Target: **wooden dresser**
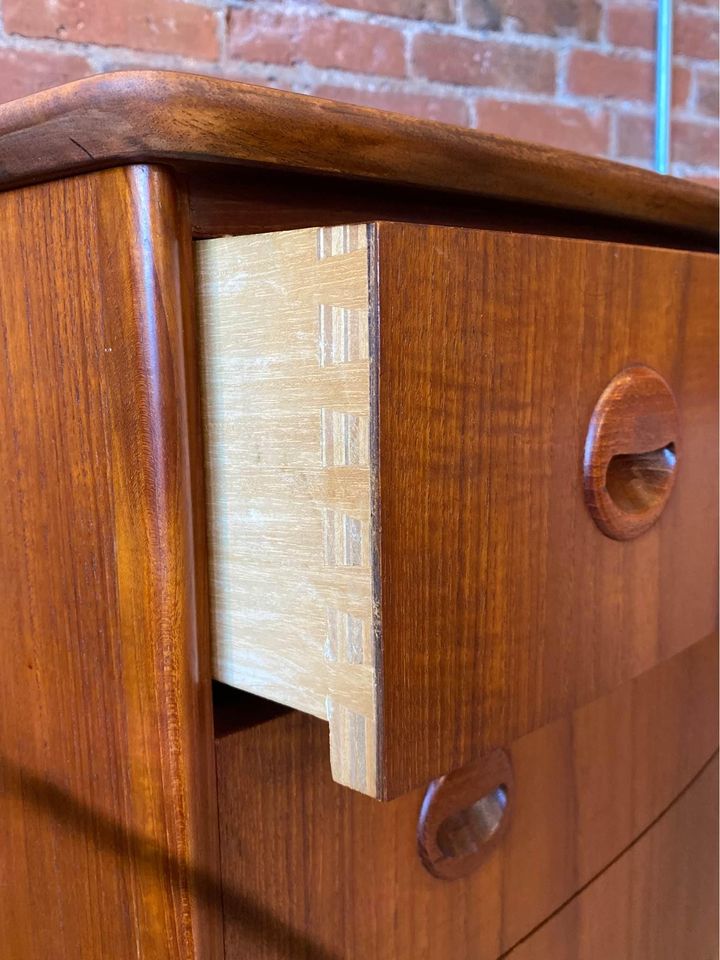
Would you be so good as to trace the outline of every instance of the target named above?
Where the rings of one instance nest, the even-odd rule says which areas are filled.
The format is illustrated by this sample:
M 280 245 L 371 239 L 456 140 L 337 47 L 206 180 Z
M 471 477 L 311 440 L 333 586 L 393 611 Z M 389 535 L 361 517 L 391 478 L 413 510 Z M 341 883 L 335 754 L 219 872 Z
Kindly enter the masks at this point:
M 98 76 L 0 106 L 0 484 L 3 522 L 0 540 L 0 959 L 13 960 L 708 960 L 717 957 L 717 197 L 706 188 L 623 166 L 461 129 L 209 78 L 139 71 Z

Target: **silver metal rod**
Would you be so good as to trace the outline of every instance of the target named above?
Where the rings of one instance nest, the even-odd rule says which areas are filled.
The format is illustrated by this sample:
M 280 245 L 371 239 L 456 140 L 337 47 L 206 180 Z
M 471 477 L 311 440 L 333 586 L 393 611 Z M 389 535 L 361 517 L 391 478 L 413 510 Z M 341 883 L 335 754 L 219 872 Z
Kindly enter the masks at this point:
M 668 173 L 670 168 L 670 143 L 672 92 L 672 39 L 673 17 L 673 0 L 658 0 L 656 59 L 656 106 L 654 152 L 654 168 L 661 173 Z

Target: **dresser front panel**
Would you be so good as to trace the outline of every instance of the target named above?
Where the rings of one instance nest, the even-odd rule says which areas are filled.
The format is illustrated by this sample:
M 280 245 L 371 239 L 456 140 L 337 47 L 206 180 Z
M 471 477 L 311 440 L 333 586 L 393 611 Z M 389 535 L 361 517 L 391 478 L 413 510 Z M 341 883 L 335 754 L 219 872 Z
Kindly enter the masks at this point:
M 216 740 L 227 960 L 286 960 L 298 957 L 319 960 L 496 960 L 601 872 L 667 809 L 710 759 L 717 746 L 717 641 L 713 636 L 569 716 L 516 741 L 508 750 L 514 777 L 512 812 L 503 838 L 474 873 L 454 881 L 434 878 L 424 867 L 418 854 L 417 829 L 424 787 L 384 805 L 332 782 L 324 723 L 299 713 L 288 713 Z M 643 892 L 654 880 L 650 863 L 631 896 L 638 924 L 659 925 L 655 901 L 647 904 Z M 684 899 L 698 888 L 684 872 L 670 878 L 667 887 Z M 699 834 L 677 836 L 696 850 L 704 844 L 705 820 L 692 827 Z M 622 952 L 604 954 L 610 960 L 625 960 Z M 632 960 L 655 960 L 652 954 L 640 955 Z
M 338 781 L 374 796 L 390 799 L 571 712 L 712 632 L 716 623 L 716 392 L 716 258 L 706 254 L 504 232 L 380 222 L 196 242 L 209 519 L 215 674 L 219 680 L 329 720 L 333 771 Z M 632 384 L 596 441 L 608 444 L 606 478 L 602 459 L 591 506 L 582 469 L 586 442 L 600 395 L 626 371 Z M 602 529 L 596 506 L 609 495 L 627 521 L 615 540 Z M 666 500 L 655 495 L 671 474 Z

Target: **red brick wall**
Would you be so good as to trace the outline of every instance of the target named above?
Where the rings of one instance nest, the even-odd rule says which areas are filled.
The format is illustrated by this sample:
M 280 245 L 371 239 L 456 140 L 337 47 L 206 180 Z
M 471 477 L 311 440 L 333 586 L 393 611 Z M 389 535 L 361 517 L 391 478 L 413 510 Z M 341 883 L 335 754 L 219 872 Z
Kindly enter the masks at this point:
M 649 0 L 275 0 L 13 0 L 0 0 L 0 101 L 87 74 L 127 67 L 154 67 L 216 74 L 476 127 L 648 166 L 652 158 L 655 2 Z M 718 175 L 718 12 L 715 0 L 675 0 L 673 173 L 715 183 Z

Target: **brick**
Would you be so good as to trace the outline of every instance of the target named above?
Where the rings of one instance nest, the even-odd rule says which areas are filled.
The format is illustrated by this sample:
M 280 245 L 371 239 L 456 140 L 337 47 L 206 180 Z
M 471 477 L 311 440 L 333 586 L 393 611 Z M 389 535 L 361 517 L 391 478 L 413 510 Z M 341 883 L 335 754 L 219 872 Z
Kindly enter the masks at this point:
M 89 63 L 81 56 L 0 49 L 0 101 L 4 102 L 26 96 L 41 90 L 87 76 L 93 72 Z
M 465 12 L 468 23 L 474 27 L 486 30 L 500 30 L 509 25 L 515 30 L 524 33 L 557 37 L 573 36 L 588 41 L 595 41 L 598 37 L 601 8 L 599 0 L 465 0 Z
M 697 108 L 700 113 L 711 117 L 716 118 L 720 112 L 720 100 L 718 88 L 718 73 L 716 69 L 715 71 L 698 72 L 696 76 L 696 98 Z
M 687 164 L 689 166 L 709 166 L 714 167 L 718 165 L 718 155 L 720 147 L 719 138 L 719 129 L 717 124 L 703 124 L 677 120 L 672 122 L 671 139 L 672 162 Z
M 559 106 L 551 104 L 535 104 L 482 100 L 476 104 L 477 127 L 483 131 L 545 144 L 550 146 L 598 155 L 606 154 L 608 150 L 609 124 L 607 113 L 601 109 L 590 113 L 578 108 Z
M 678 13 L 675 18 L 673 30 L 673 46 L 675 54 L 700 59 L 717 60 L 718 54 L 718 15 L 705 15 L 685 10 Z
M 4 24 L 6 32 L 31 37 L 53 38 L 83 43 L 95 43 L 107 46 L 122 46 L 144 51 L 170 53 L 214 61 L 219 55 L 216 14 L 206 7 L 178 0 L 125 0 L 121 3 L 108 0 L 4 0 Z
M 655 94 L 655 69 L 653 61 L 636 59 L 628 56 L 576 49 L 571 52 L 568 67 L 568 87 L 570 92 L 577 95 L 605 99 L 633 100 L 653 102 Z M 690 71 L 683 67 L 675 67 L 673 71 L 673 105 L 677 107 L 686 104 L 690 89 Z
M 672 106 L 676 109 L 687 105 L 690 96 L 691 88 L 691 71 L 685 67 L 675 66 L 672 72 Z M 652 88 L 655 89 L 654 83 Z
M 615 46 L 640 48 L 650 50 L 654 50 L 656 42 L 656 12 L 653 8 L 621 6 L 613 6 L 608 9 L 607 16 L 607 32 L 608 40 Z
M 572 50 L 568 66 L 568 87 L 571 93 L 583 96 L 652 101 L 654 90 L 654 69 L 652 63 L 588 50 Z
M 455 20 L 454 0 L 325 0 L 329 4 L 340 7 L 416 20 L 425 20 L 433 22 L 451 22 Z
M 403 34 L 397 29 L 384 26 L 318 18 L 313 20 L 306 20 L 302 36 L 301 52 L 304 60 L 319 68 L 329 67 L 385 76 L 401 77 L 405 75 L 405 42 Z
M 228 25 L 227 49 L 230 56 L 247 60 L 284 65 L 290 65 L 297 57 L 297 48 L 304 23 L 300 17 L 263 11 L 251 8 L 229 10 Z
M 284 65 L 305 62 L 320 68 L 332 68 L 397 77 L 405 75 L 404 37 L 400 31 L 390 27 L 319 17 L 310 18 L 302 16 L 253 8 L 231 10 L 229 20 L 228 51 L 231 56 L 239 59 Z
M 461 100 L 448 97 L 434 96 L 385 90 L 359 90 L 327 85 L 321 85 L 314 92 L 319 97 L 351 103 L 457 125 L 467 126 L 469 122 L 469 114 L 466 104 Z
M 718 126 L 714 124 L 703 124 L 674 119 L 672 123 L 671 134 L 671 151 L 673 161 L 693 166 L 716 166 L 718 162 Z M 654 120 L 652 116 L 622 114 L 618 117 L 617 136 L 618 153 L 620 157 L 636 159 L 651 158 L 653 154 L 654 128 Z
M 435 34 L 420 34 L 415 39 L 413 50 L 413 65 L 418 74 L 429 79 L 449 83 L 501 88 L 511 90 L 550 93 L 555 92 L 556 76 L 556 63 L 554 54 L 550 51 L 528 48 L 519 44 L 469 39 Z
M 617 121 L 617 152 L 619 157 L 625 159 L 644 159 L 648 161 L 653 157 L 654 121 L 650 116 L 631 114 L 619 114 Z

